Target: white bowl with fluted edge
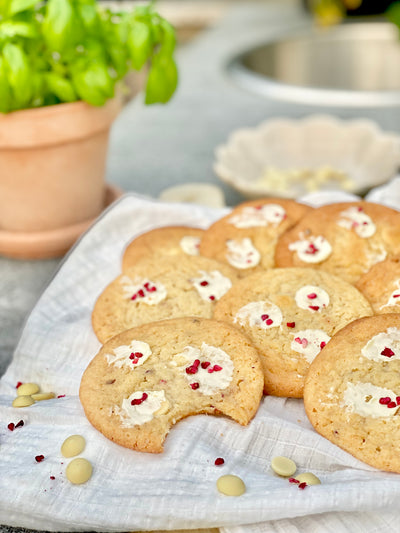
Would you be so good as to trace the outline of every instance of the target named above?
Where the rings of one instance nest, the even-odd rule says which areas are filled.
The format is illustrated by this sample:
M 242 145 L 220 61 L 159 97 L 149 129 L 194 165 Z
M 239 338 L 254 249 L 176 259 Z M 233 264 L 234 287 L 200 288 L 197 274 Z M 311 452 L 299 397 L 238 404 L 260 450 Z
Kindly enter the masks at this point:
M 300 182 L 285 189 L 281 185 L 273 186 L 262 178 L 267 172 L 278 170 L 284 173 L 308 169 L 317 171 L 327 167 L 348 176 L 352 183 L 336 181 L 319 185 L 316 190 L 343 190 L 344 185 L 346 192 L 363 195 L 369 190 L 386 182 L 395 175 L 400 167 L 400 138 L 397 134 L 385 132 L 375 123 L 369 119 L 344 120 L 328 115 L 312 115 L 306 118 L 294 120 L 282 118 L 265 121 L 255 128 L 245 128 L 233 131 L 225 144 L 217 147 L 215 153 L 214 171 L 221 180 L 231 186 L 245 197 L 251 199 L 267 196 L 276 196 L 286 198 L 296 198 L 311 191 Z

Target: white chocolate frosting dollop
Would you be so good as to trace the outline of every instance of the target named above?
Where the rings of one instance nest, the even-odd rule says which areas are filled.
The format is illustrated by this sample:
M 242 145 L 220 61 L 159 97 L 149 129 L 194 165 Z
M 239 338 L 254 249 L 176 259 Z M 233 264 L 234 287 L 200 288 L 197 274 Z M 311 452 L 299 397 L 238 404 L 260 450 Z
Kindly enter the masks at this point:
M 327 259 L 332 252 L 332 246 L 322 235 L 305 237 L 304 234 L 299 234 L 300 240 L 293 242 L 289 244 L 289 250 L 297 252 L 297 254 L 300 260 L 307 263 L 320 263 Z
M 210 272 L 199 270 L 200 277 L 196 278 L 192 278 L 190 281 L 195 288 L 202 299 L 206 301 L 217 301 L 232 287 L 232 283 L 230 279 L 222 275 L 219 271 L 215 270 Z
M 200 243 L 201 240 L 200 237 L 195 236 L 191 236 L 187 235 L 189 236 L 184 236 L 180 241 L 180 246 L 183 252 L 189 255 L 195 256 L 199 255 L 199 251 Z
M 347 408 L 349 412 L 355 413 L 361 416 L 366 417 L 378 418 L 383 417 L 388 418 L 396 414 L 398 408 L 396 400 L 396 395 L 392 390 L 376 386 L 370 383 L 360 383 L 354 384 L 349 381 L 343 395 L 343 402 L 342 406 Z M 379 402 L 380 398 L 386 398 L 395 403 L 396 407 L 388 407 L 388 404 L 382 404 Z
M 278 204 L 264 204 L 266 205 L 254 206 L 246 206 L 237 214 L 231 216 L 228 220 L 228 222 L 238 228 L 246 228 L 268 226 L 269 224 L 278 225 L 286 218 L 286 212 L 284 208 Z
M 361 350 L 362 355 L 368 359 L 380 362 L 386 362 L 400 359 L 400 329 L 393 327 L 389 327 L 386 332 L 382 332 L 372 337 Z
M 158 282 L 154 282 L 148 279 L 136 277 L 132 279 L 125 275 L 119 280 L 122 285 L 124 293 L 124 298 L 132 300 L 139 303 L 144 303 L 148 305 L 155 305 L 165 299 L 167 295 L 166 289 L 162 283 Z
M 298 331 L 292 335 L 295 337 L 291 343 L 291 349 L 294 351 L 299 353 L 304 356 L 306 360 L 310 363 L 312 362 L 321 350 L 329 341 L 331 337 L 322 330 L 316 329 L 305 329 L 307 330 Z
M 141 341 L 134 340 L 128 345 L 122 345 L 114 348 L 112 354 L 105 354 L 108 364 L 112 364 L 119 368 L 123 366 L 127 366 L 132 369 L 143 364 L 148 359 L 152 353 L 150 346 L 146 343 Z
M 278 306 L 267 300 L 263 300 L 265 301 L 251 302 L 238 310 L 234 318 L 233 322 L 238 323 L 243 326 L 247 324 L 251 327 L 257 327 L 261 329 L 267 329 L 280 326 L 283 319 L 282 311 Z
M 136 425 L 141 425 L 152 420 L 154 418 L 154 414 L 167 402 L 164 390 L 157 391 L 147 390 L 145 391 L 136 391 L 127 398 L 123 399 L 121 407 L 117 406 L 114 408 L 115 413 L 119 415 L 123 427 L 132 427 Z M 139 400 L 142 398 L 144 393 L 148 397 L 138 405 L 132 405 L 132 400 Z
M 244 269 L 251 268 L 259 264 L 261 257 L 260 253 L 254 246 L 250 238 L 245 238 L 240 240 L 230 239 L 226 241 L 227 250 L 226 257 L 229 263 L 237 269 Z
M 338 225 L 347 229 L 355 231 L 358 236 L 362 238 L 368 238 L 372 236 L 376 231 L 376 227 L 369 216 L 365 213 L 361 207 L 353 206 L 341 212 L 339 220 L 337 222 Z
M 330 302 L 330 298 L 328 293 L 325 290 L 317 286 L 307 285 L 302 287 L 296 292 L 295 296 L 295 300 L 298 307 L 302 309 L 308 310 L 312 312 L 316 312 L 320 311 L 328 306 Z

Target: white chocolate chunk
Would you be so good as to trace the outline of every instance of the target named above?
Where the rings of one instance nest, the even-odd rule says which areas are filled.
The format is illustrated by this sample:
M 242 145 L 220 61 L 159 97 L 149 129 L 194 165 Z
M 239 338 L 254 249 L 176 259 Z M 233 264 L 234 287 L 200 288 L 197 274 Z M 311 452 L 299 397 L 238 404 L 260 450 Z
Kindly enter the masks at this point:
M 83 458 L 76 458 L 71 461 L 67 466 L 66 471 L 66 476 L 69 481 L 73 484 L 82 484 L 87 482 L 91 478 L 93 470 L 91 463 L 87 460 Z
M 304 483 L 304 482 L 308 485 L 314 485 L 321 484 L 321 482 L 319 478 L 312 473 L 311 472 L 308 472 L 297 475 L 295 478 L 300 483 Z
M 286 213 L 283 207 L 278 204 L 266 204 L 258 207 L 250 206 L 245 207 L 238 213 L 231 216 L 228 220 L 228 222 L 238 228 L 246 228 L 267 226 L 271 224 L 276 225 L 280 224 L 286 217 Z
M 310 236 L 306 238 L 301 233 L 300 240 L 290 243 L 288 247 L 290 251 L 295 251 L 301 261 L 314 264 L 322 262 L 327 259 L 332 252 L 332 245 L 322 236 Z
M 361 350 L 362 355 L 368 359 L 380 362 L 386 362 L 400 359 L 400 329 L 391 326 L 386 332 L 382 332 L 372 337 Z
M 55 393 L 53 392 L 44 392 L 42 393 L 36 393 L 31 395 L 32 399 L 36 402 L 36 401 L 40 401 L 54 399 L 55 397 Z
M 311 312 L 316 312 L 320 311 L 328 306 L 330 301 L 329 294 L 325 290 L 317 286 L 307 285 L 302 287 L 296 292 L 295 296 L 295 300 L 298 307 L 302 309 L 308 310 Z
M 63 456 L 67 458 L 76 456 L 80 454 L 84 449 L 86 445 L 85 438 L 80 435 L 72 435 L 65 439 L 61 447 L 61 452 Z
M 279 327 L 281 325 L 283 318 L 282 311 L 278 306 L 267 300 L 254 302 L 247 304 L 238 310 L 234 318 L 234 323 L 238 323 L 243 326 L 247 324 L 251 327 L 257 327 L 264 330 L 275 327 Z
M 271 462 L 271 466 L 274 472 L 279 475 L 285 477 L 289 477 L 294 475 L 297 469 L 297 467 L 294 461 L 286 457 L 282 456 L 277 456 L 272 458 Z
M 17 395 L 20 396 L 31 396 L 31 395 L 39 392 L 40 388 L 36 383 L 23 383 L 18 387 L 17 391 Z
M 340 218 L 337 223 L 338 225 L 347 229 L 355 231 L 358 236 L 362 238 L 367 238 L 372 236 L 376 232 L 376 227 L 369 216 L 364 212 L 361 207 L 353 206 L 344 211 L 340 213 Z
M 200 297 L 205 301 L 217 301 L 232 287 L 232 283 L 230 279 L 222 275 L 219 271 L 215 270 L 210 272 L 199 270 L 200 277 L 190 279 L 190 281 L 197 291 Z
M 237 269 L 245 269 L 254 267 L 259 264 L 261 257 L 260 252 L 254 247 L 250 238 L 243 238 L 245 239 L 238 240 L 230 239 L 226 241 L 227 250 L 226 257 L 229 263 Z
M 233 475 L 225 475 L 218 478 L 217 483 L 217 488 L 219 492 L 225 495 L 230 496 L 239 496 L 245 493 L 246 487 L 242 479 L 237 476 Z
M 184 236 L 180 241 L 180 247 L 185 254 L 195 256 L 199 255 L 199 248 L 201 240 L 200 237 L 192 236 Z
M 35 403 L 34 399 L 31 396 L 25 395 L 21 396 L 17 396 L 14 400 L 13 399 L 12 406 L 18 408 L 26 407 L 30 406 Z

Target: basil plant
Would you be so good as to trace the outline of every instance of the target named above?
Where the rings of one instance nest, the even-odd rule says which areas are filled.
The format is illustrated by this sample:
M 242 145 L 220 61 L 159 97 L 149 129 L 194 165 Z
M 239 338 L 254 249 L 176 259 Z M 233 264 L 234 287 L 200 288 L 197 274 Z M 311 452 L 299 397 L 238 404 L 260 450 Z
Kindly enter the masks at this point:
M 101 106 L 114 95 L 116 84 L 121 81 L 130 70 L 148 69 L 145 96 L 145 103 L 166 103 L 174 93 L 178 79 L 177 68 L 173 57 L 176 40 L 173 27 L 155 11 L 153 3 L 146 6 L 139 6 L 130 12 L 116 12 L 98 5 L 96 0 L 48 0 L 44 2 L 36 0 L 0 0 L 0 112 L 6 113 L 12 111 L 83 100 L 95 106 Z

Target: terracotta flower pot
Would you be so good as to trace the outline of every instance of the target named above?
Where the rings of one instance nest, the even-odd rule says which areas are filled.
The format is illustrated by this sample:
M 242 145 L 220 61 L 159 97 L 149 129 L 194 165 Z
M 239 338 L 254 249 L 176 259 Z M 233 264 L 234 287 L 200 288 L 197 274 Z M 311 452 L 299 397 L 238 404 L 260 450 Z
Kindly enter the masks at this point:
M 108 139 L 111 125 L 121 107 L 121 102 L 115 98 L 102 107 L 93 107 L 83 102 L 68 103 L 35 109 L 18 111 L 0 116 L 0 232 L 46 232 L 79 224 L 94 218 L 103 210 L 105 199 L 105 185 L 104 178 Z

